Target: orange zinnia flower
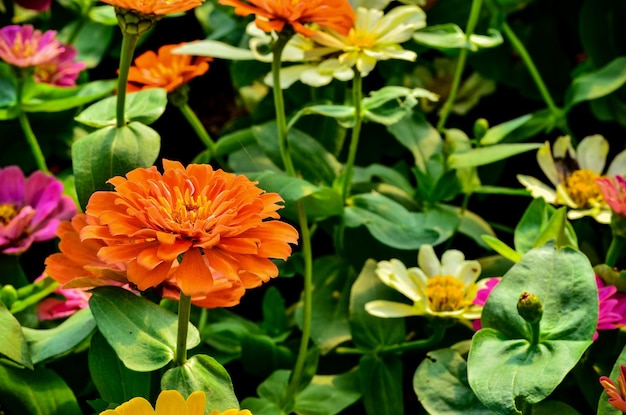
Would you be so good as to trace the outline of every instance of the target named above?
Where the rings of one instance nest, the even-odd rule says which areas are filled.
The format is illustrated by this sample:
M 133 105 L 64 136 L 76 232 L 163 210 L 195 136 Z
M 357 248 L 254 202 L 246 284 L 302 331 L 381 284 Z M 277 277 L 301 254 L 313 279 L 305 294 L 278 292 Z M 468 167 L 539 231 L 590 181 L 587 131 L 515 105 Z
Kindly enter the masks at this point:
M 276 31 L 281 32 L 285 25 L 290 25 L 297 32 L 307 37 L 312 37 L 315 31 L 304 25 L 308 23 L 314 23 L 320 26 L 332 29 L 347 36 L 354 23 L 354 11 L 347 0 L 251 0 L 245 2 L 236 0 L 218 0 L 221 4 L 235 7 L 235 13 L 244 16 L 251 14 L 256 15 L 255 24 L 266 32 Z
M 135 59 L 135 66 L 130 67 L 128 78 L 129 83 L 127 88 L 129 92 L 158 87 L 166 89 L 168 92 L 172 92 L 179 86 L 188 82 L 193 78 L 205 74 L 209 68 L 208 62 L 213 59 L 209 57 L 195 57 L 188 55 L 173 54 L 172 50 L 186 43 L 180 44 L 161 46 L 156 54 L 152 51 L 148 51 L 141 55 Z
M 298 233 L 291 225 L 277 220 L 282 199 L 277 193 L 266 193 L 244 176 L 239 176 L 219 170 L 214 171 L 210 165 L 191 164 L 186 169 L 178 162 L 163 160 L 164 174 L 160 173 L 155 167 L 134 169 L 124 177 L 115 177 L 109 180 L 116 190 L 96 192 L 92 195 L 86 209 L 87 214 L 97 219 L 97 224 L 85 226 L 80 235 L 82 240 L 98 239 L 108 241 L 98 252 L 98 258 L 110 264 L 127 263 L 127 279 L 141 290 L 164 283 L 173 284 L 185 294 L 194 298 L 206 296 L 226 283 L 251 288 L 259 285 L 278 275 L 278 269 L 270 258 L 286 259 L 291 253 L 291 245 L 297 243 Z
M 108 264 L 99 259 L 97 254 L 100 249 L 108 243 L 104 240 L 93 240 L 81 241 L 79 235 L 82 229 L 89 224 L 92 225 L 97 223 L 96 219 L 80 213 L 73 217 L 71 221 L 61 222 L 55 234 L 60 238 L 59 248 L 61 252 L 50 256 L 45 261 L 46 267 L 45 271 L 50 277 L 64 285 L 64 288 L 91 287 L 106 285 L 122 285 L 128 282 L 126 278 L 126 267 L 124 263 L 114 263 Z
M 202 4 L 204 0 L 101 0 L 104 2 L 121 9 L 136 11 L 144 15 L 155 15 L 160 16 L 187 11 Z

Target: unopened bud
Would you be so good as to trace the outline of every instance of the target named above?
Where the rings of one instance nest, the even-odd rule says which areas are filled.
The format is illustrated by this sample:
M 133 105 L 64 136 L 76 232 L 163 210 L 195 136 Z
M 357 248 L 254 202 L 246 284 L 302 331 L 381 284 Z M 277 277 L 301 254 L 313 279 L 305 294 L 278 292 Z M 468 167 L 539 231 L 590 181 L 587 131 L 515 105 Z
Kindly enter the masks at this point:
M 0 290 L 0 301 L 9 309 L 18 298 L 17 290 L 11 285 L 4 285 Z
M 162 16 L 153 14 L 144 14 L 134 10 L 115 7 L 116 16 L 119 24 L 124 34 L 139 36 L 150 30 L 154 23 L 162 18 Z
M 540 299 L 536 295 L 526 292 L 521 294 L 517 303 L 517 310 L 519 314 L 523 319 L 532 324 L 537 323 L 541 320 L 543 313 L 543 306 Z
M 473 128 L 474 137 L 478 140 L 482 139 L 485 135 L 489 129 L 489 124 L 487 120 L 483 118 L 480 118 L 475 121 Z

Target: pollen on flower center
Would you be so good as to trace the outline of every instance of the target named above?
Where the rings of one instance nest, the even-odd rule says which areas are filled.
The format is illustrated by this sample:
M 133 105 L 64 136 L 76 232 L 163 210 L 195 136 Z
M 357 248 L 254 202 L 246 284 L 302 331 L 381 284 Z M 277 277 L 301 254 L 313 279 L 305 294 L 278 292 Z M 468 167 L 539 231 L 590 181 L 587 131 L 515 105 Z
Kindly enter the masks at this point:
M 600 175 L 588 169 L 580 169 L 573 172 L 565 181 L 565 185 L 567 192 L 574 202 L 580 207 L 588 207 L 594 204 L 600 203 L 604 200 L 600 189 L 596 182 L 596 179 L 600 178 Z
M 204 195 L 200 195 L 196 197 L 192 196 L 188 188 L 183 196 L 179 188 L 175 188 L 176 197 L 176 204 L 173 211 L 173 219 L 179 223 L 195 223 L 196 221 L 205 219 L 210 216 L 211 212 L 210 211 L 211 201 Z
M 0 204 L 0 222 L 4 224 L 6 224 L 17 215 L 18 212 L 15 206 L 10 204 Z
M 351 30 L 349 36 L 349 40 L 352 45 L 363 48 L 370 48 L 376 45 L 376 38 L 372 34 L 362 30 Z
M 430 278 L 425 288 L 426 296 L 431 310 L 437 312 L 460 310 L 463 306 L 465 295 L 464 293 L 466 288 L 464 283 L 451 276 L 438 276 L 440 275 Z

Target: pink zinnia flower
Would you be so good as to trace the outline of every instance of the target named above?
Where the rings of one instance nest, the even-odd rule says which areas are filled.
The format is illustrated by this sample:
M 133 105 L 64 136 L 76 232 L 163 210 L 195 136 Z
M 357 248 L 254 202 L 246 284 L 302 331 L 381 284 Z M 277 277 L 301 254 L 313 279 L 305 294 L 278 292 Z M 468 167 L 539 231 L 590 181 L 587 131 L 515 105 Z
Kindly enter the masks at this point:
M 63 52 L 50 61 L 42 64 L 35 67 L 34 77 L 37 82 L 46 83 L 59 86 L 75 86 L 77 77 L 82 70 L 86 68 L 85 62 L 75 62 L 75 58 L 77 54 L 76 50 L 71 46 L 65 44 Z
M 599 381 L 609 396 L 608 402 L 614 407 L 622 412 L 626 412 L 626 366 L 620 364 L 620 373 L 617 378 L 618 384 L 617 386 L 614 381 L 605 376 L 600 377 Z
M 80 289 L 65 289 L 59 287 L 53 292 L 60 297 L 49 297 L 40 302 L 37 306 L 37 316 L 40 321 L 61 319 L 67 317 L 88 306 L 90 294 Z M 46 277 L 45 274 L 35 280 L 38 281 Z
M 76 206 L 70 197 L 62 195 L 63 184 L 55 178 L 40 171 L 33 173 L 27 180 L 18 166 L 10 166 L 0 170 L 0 254 L 20 254 L 27 250 L 33 242 L 45 241 L 54 238 L 56 230 L 60 222 L 71 218 L 76 212 Z
M 39 11 L 44 11 L 49 9 L 53 0 L 14 0 L 16 4 L 23 8 L 30 10 Z
M 25 68 L 40 65 L 51 61 L 63 52 L 63 48 L 56 38 L 56 31 L 47 31 L 43 33 L 30 25 L 18 26 L 20 25 L 10 25 L 0 29 L 0 59 L 14 66 Z
M 596 179 L 596 182 L 600 188 L 606 202 L 615 214 L 622 216 L 626 216 L 626 179 L 616 174 L 615 176 Z
M 616 287 L 612 285 L 606 285 L 602 279 L 596 273 L 595 277 L 598 290 L 599 308 L 597 330 L 612 330 L 626 326 L 626 294 L 617 291 Z M 479 290 L 473 304 L 484 306 L 490 293 L 499 282 L 501 278 L 493 278 L 486 281 L 484 288 Z M 480 320 L 473 320 L 473 326 L 475 330 L 479 330 L 482 326 Z M 598 336 L 598 331 L 596 331 L 593 338 L 594 342 Z

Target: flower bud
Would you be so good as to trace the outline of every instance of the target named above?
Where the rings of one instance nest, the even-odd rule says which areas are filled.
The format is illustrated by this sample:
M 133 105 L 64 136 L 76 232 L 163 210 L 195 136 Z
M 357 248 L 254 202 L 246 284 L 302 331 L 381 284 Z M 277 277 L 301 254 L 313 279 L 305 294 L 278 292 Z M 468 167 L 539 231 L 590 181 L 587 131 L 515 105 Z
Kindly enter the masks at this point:
M 137 11 L 118 7 L 115 7 L 116 16 L 119 24 L 124 34 L 139 36 L 145 33 L 153 26 L 156 21 L 160 20 L 161 16 L 153 14 L 144 14 Z
M 543 313 L 543 306 L 540 299 L 536 295 L 526 292 L 521 294 L 517 303 L 517 310 L 519 314 L 523 319 L 532 324 L 537 323 L 541 320 Z
M 474 136 L 477 140 L 481 140 L 485 135 L 489 129 L 489 124 L 487 120 L 483 118 L 478 118 L 473 126 L 473 130 Z
M 11 285 L 4 285 L 0 290 L 0 301 L 9 309 L 18 298 L 17 290 Z

